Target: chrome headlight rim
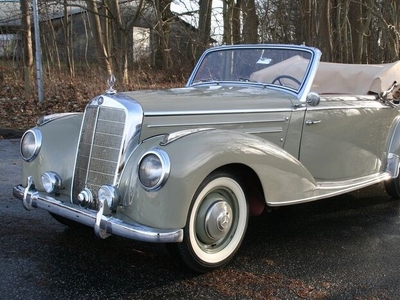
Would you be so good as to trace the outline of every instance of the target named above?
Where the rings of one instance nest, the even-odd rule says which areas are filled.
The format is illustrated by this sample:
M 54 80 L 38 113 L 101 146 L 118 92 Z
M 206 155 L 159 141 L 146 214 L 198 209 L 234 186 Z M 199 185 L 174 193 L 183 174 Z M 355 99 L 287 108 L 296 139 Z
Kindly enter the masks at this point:
M 39 129 L 35 128 L 34 128 L 27 130 L 23 135 L 20 141 L 20 154 L 24 161 L 29 162 L 33 161 L 37 156 L 38 155 L 42 145 L 42 135 Z M 29 141 L 28 139 L 32 137 L 34 141 Z M 32 145 L 33 145 L 33 149 L 27 149 Z M 29 142 L 29 145 L 24 143 Z
M 157 191 L 163 187 L 169 177 L 170 171 L 171 166 L 169 157 L 167 153 L 163 150 L 159 148 L 153 148 L 146 152 L 140 159 L 138 165 L 138 175 L 139 181 L 141 185 L 146 191 L 151 192 Z M 160 174 L 155 184 L 151 184 L 151 185 L 144 183 L 144 179 L 149 179 L 147 178 L 143 178 L 143 173 L 141 172 L 143 164 L 150 156 L 155 156 L 159 162 L 161 166 L 160 170 Z

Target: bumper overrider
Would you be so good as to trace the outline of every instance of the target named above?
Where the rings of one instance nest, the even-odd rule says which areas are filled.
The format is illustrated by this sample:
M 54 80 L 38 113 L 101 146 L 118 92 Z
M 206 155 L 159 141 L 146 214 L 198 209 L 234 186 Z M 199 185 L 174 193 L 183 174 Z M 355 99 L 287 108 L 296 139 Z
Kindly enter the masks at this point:
M 160 243 L 166 243 L 181 242 L 183 238 L 183 229 L 159 229 L 146 226 L 137 223 L 130 219 L 129 221 L 103 215 L 105 205 L 105 201 L 99 201 L 97 211 L 85 208 L 69 202 L 69 198 L 65 196 L 65 202 L 62 196 L 57 197 L 58 199 L 43 194 L 37 191 L 32 177 L 28 177 L 27 182 L 27 187 L 25 188 L 21 185 L 13 187 L 13 195 L 22 201 L 24 206 L 27 210 L 31 210 L 35 208 L 41 208 L 49 212 L 88 226 L 94 228 L 95 234 L 101 238 L 105 238 L 112 234 L 140 241 Z

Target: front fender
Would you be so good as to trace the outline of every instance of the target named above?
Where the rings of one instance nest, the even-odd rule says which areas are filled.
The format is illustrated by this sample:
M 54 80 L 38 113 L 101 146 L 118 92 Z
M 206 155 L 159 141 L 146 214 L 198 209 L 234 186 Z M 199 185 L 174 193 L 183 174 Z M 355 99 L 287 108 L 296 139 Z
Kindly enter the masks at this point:
M 254 170 L 260 179 L 267 202 L 288 201 L 301 198 L 302 192 L 315 189 L 316 185 L 315 180 L 299 161 L 279 147 L 265 140 L 252 135 L 238 132 L 219 130 L 209 130 L 188 135 L 166 145 L 161 145 L 162 138 L 153 139 L 139 146 L 135 155 L 130 158 L 126 167 L 129 172 L 125 172 L 121 181 L 125 204 L 124 212 L 140 223 L 150 226 L 162 228 L 180 228 L 184 227 L 191 201 L 197 189 L 203 180 L 213 171 L 226 165 L 237 164 L 245 165 Z M 164 187 L 155 192 L 147 192 L 138 184 L 137 173 L 138 158 L 147 150 L 155 146 L 161 148 L 168 153 L 171 164 L 170 176 Z M 124 185 L 131 185 L 129 187 L 123 188 Z
M 23 162 L 22 179 L 22 185 L 26 186 L 26 180 L 28 176 L 32 176 L 36 186 L 39 191 L 43 190 L 41 183 L 41 175 L 46 171 L 50 170 L 58 173 L 63 179 L 63 185 L 64 189 L 59 192 L 68 196 L 71 188 L 71 179 L 73 174 L 73 170 L 82 118 L 82 114 L 76 114 L 67 114 L 58 117 L 44 124 L 37 127 L 40 131 L 42 135 L 42 145 L 38 155 L 32 162 Z

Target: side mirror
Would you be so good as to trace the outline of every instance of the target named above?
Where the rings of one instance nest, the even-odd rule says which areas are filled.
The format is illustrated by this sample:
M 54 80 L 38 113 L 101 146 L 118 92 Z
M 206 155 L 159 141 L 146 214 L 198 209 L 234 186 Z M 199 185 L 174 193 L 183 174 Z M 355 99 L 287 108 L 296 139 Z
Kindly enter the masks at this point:
M 315 106 L 319 105 L 320 102 L 320 98 L 319 94 L 314 92 L 311 92 L 307 95 L 306 100 L 307 104 L 311 106 Z

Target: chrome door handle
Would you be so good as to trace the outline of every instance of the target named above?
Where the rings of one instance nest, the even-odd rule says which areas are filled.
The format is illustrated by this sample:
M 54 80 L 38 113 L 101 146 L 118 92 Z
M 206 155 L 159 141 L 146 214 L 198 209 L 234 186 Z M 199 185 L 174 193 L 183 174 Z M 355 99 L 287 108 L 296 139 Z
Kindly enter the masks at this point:
M 308 125 L 318 124 L 321 123 L 321 120 L 306 120 L 305 124 Z

